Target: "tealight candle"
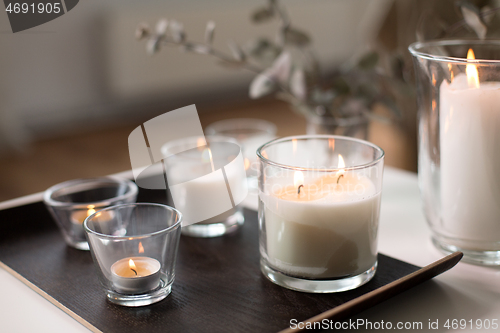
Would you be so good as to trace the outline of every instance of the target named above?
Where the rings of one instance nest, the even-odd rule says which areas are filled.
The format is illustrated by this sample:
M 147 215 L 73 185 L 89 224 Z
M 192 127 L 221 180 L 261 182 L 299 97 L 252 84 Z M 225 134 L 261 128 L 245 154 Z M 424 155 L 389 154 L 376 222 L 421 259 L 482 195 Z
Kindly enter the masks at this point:
M 85 237 L 85 233 L 83 227 L 83 223 L 86 218 L 94 213 L 101 208 L 96 209 L 95 205 L 88 205 L 87 210 L 77 210 L 71 213 L 70 222 L 71 222 L 72 230 L 73 234 L 79 237 Z M 113 220 L 113 213 L 109 211 L 104 211 L 97 214 L 96 219 L 100 225 L 100 230 L 106 229 L 106 222 Z
M 112 276 L 111 280 L 116 291 L 126 294 L 138 294 L 150 291 L 156 289 L 160 283 L 160 270 L 161 266 L 158 260 L 148 257 L 131 257 L 119 260 L 111 266 L 111 270 Z

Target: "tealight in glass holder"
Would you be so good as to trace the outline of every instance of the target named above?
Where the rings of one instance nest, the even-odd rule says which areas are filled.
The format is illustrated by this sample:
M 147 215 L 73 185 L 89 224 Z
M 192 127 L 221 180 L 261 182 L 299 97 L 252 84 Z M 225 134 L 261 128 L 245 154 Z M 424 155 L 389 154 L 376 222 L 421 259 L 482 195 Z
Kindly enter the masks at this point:
M 257 189 L 258 183 L 257 177 L 259 168 L 259 162 L 255 151 L 263 144 L 272 140 L 276 137 L 277 129 L 275 125 L 268 121 L 260 119 L 241 118 L 218 121 L 207 126 L 205 130 L 205 135 L 216 135 L 230 137 L 236 140 L 242 149 L 245 160 L 245 170 L 246 170 L 249 189 Z
M 175 275 L 175 267 L 182 217 L 181 213 L 173 208 L 162 204 L 142 203 L 112 206 L 91 215 L 84 221 L 84 227 L 87 234 L 91 252 L 100 282 L 103 287 L 107 297 L 111 302 L 124 306 L 134 307 L 148 305 L 162 300 L 170 293 Z M 105 223 L 101 224 L 104 217 Z
M 237 230 L 244 222 L 242 208 L 238 205 L 246 196 L 248 192 L 244 167 L 244 161 L 240 147 L 234 139 L 220 136 L 209 136 L 205 137 L 190 137 L 169 142 L 162 147 L 162 151 L 170 193 L 169 202 L 184 215 L 184 220 L 181 234 L 194 237 L 217 237 Z
M 138 189 L 137 185 L 130 180 L 110 177 L 104 177 L 100 178 L 80 179 L 67 181 L 53 186 L 46 190 L 43 198 L 46 206 L 58 225 L 67 244 L 72 247 L 82 250 L 89 250 L 89 246 L 86 239 L 83 224 L 86 217 L 101 209 L 114 205 L 135 202 L 137 197 Z M 102 224 L 106 223 L 105 217 L 111 219 L 111 217 L 108 213 L 101 218 Z
M 418 88 L 419 124 L 419 151 L 418 176 L 425 214 L 433 234 L 433 242 L 437 248 L 447 253 L 458 251 L 464 252 L 464 261 L 487 265 L 500 265 L 500 109 L 500 40 L 439 40 L 412 44 L 409 49 L 413 56 Z
M 259 148 L 257 152 L 261 164 L 259 180 L 259 214 L 261 271 L 271 281 L 281 286 L 294 290 L 316 293 L 338 292 L 353 289 L 366 283 L 374 276 L 377 266 L 377 243 L 384 156 L 382 149 L 366 141 L 340 136 L 313 135 L 282 138 L 272 141 Z

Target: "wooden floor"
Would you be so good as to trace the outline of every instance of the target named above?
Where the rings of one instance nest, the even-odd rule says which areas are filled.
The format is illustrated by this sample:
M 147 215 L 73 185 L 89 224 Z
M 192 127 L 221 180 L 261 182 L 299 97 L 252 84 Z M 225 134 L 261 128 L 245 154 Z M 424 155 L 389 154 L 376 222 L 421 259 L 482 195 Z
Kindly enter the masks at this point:
M 0 157 L 0 201 L 6 200 L 42 191 L 57 183 L 76 178 L 83 178 L 101 176 L 124 171 L 130 169 L 130 162 L 128 152 L 128 134 L 141 123 L 137 123 L 117 128 L 110 128 L 89 133 L 82 133 L 33 143 L 27 152 L 20 154 L 12 154 Z M 215 121 L 232 118 L 257 118 L 269 120 L 278 126 L 278 136 L 305 134 L 305 122 L 304 118 L 292 112 L 285 104 L 273 101 L 215 108 L 207 110 L 198 110 L 203 128 Z M 382 147 L 386 153 L 386 164 L 400 168 L 415 171 L 416 167 L 416 149 L 402 130 L 393 125 L 373 123 L 370 128 L 370 135 L 369 140 Z

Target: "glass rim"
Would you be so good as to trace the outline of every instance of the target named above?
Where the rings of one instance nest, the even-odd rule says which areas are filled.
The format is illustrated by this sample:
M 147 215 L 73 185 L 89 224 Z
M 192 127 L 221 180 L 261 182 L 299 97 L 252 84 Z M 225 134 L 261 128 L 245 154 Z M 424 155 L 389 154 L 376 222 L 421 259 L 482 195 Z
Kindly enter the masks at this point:
M 358 170 L 367 168 L 377 164 L 386 157 L 384 150 L 378 146 L 370 142 L 360 139 L 337 135 L 301 135 L 297 136 L 291 136 L 275 139 L 264 144 L 258 148 L 256 152 L 258 157 L 263 161 L 271 165 L 282 168 L 287 169 L 301 171 L 332 172 L 336 172 L 340 170 Z M 368 163 L 359 165 L 339 168 L 323 168 L 321 169 L 317 168 L 297 167 L 275 162 L 263 156 L 262 153 L 263 149 L 279 143 L 288 142 L 292 141 L 294 139 L 300 140 L 309 139 L 332 139 L 356 142 L 370 147 L 379 152 L 380 156 Z
M 120 201 L 135 195 L 138 193 L 138 187 L 134 182 L 128 179 L 109 176 L 108 177 L 82 178 L 70 180 L 52 186 L 45 191 L 43 195 L 43 201 L 48 205 L 54 207 L 71 207 L 77 209 L 81 208 L 83 209 L 87 209 L 89 205 L 100 206 L 109 204 L 110 201 Z M 97 201 L 81 202 L 65 202 L 57 200 L 52 197 L 56 192 L 63 189 L 85 184 L 93 184 L 91 183 L 102 184 L 115 184 L 127 186 L 127 191 L 120 195 Z
M 463 64 L 472 63 L 478 65 L 485 65 L 500 64 L 500 60 L 477 59 L 469 60 L 465 58 L 459 57 L 444 56 L 434 55 L 427 52 L 420 51 L 419 49 L 430 46 L 439 46 L 476 45 L 494 45 L 500 47 L 500 40 L 496 39 L 474 40 L 476 39 L 442 39 L 440 40 L 433 40 L 421 42 L 415 42 L 409 45 L 408 50 L 414 57 L 443 62 L 447 62 Z
M 217 132 L 223 129 L 235 130 L 243 128 L 256 129 L 260 132 L 271 134 L 276 134 L 277 130 L 277 126 L 273 123 L 269 121 L 263 119 L 253 118 L 234 118 L 232 119 L 226 119 L 217 121 L 210 124 L 205 128 L 207 135 L 224 135 Z M 235 124 L 241 124 L 244 126 L 239 126 Z M 248 127 L 244 125 L 249 125 Z
M 128 203 L 126 204 L 122 204 L 111 206 L 95 212 L 87 217 L 84 221 L 83 224 L 84 229 L 87 233 L 95 235 L 101 238 L 116 240 L 132 240 L 148 238 L 149 237 L 171 232 L 173 229 L 177 229 L 180 225 L 183 219 L 182 213 L 176 209 L 170 206 L 162 204 L 156 203 Z M 169 227 L 150 233 L 132 236 L 117 236 L 100 233 L 93 230 L 88 227 L 87 222 L 91 220 L 95 215 L 104 211 L 108 211 L 129 206 L 147 206 L 160 207 L 172 211 L 176 213 L 178 217 L 177 221 Z
M 188 142 L 196 142 L 200 138 L 204 138 L 207 143 L 210 143 L 207 141 L 213 140 L 213 142 L 227 142 L 235 144 L 241 149 L 241 147 L 237 140 L 233 138 L 228 136 L 218 135 L 208 135 L 204 136 L 192 136 L 173 140 L 164 144 L 160 147 L 160 151 L 164 159 L 167 156 L 172 156 L 176 153 L 168 155 L 172 147 L 177 147 L 183 143 Z

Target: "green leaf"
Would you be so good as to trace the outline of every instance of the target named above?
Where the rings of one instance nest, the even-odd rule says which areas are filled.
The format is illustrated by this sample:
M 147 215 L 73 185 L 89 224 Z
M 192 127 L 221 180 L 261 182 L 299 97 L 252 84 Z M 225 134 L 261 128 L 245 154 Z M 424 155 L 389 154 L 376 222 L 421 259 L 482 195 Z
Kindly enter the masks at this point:
M 375 52 L 371 52 L 366 54 L 360 59 L 358 63 L 358 67 L 365 70 L 369 70 L 373 69 L 377 65 L 379 58 L 379 54 Z
M 252 22 L 257 23 L 262 23 L 268 21 L 274 17 L 274 11 L 267 7 L 263 7 L 256 10 L 251 14 L 251 18 Z
M 308 45 L 311 41 L 310 37 L 304 32 L 292 28 L 288 28 L 283 31 L 283 35 L 285 43 L 288 44 L 299 46 L 304 46 Z
M 337 77 L 333 80 L 332 85 L 333 89 L 337 92 L 337 95 L 346 95 L 350 93 L 350 87 L 343 77 Z

